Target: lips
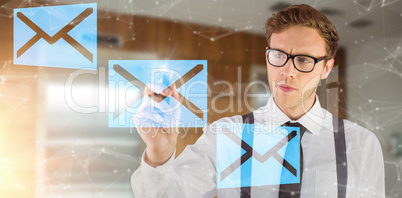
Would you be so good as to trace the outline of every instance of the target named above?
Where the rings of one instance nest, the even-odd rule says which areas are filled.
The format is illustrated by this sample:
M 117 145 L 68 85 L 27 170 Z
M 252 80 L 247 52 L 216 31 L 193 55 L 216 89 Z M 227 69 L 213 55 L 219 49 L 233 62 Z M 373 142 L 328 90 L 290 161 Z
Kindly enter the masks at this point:
M 282 85 L 278 85 L 278 88 L 282 91 L 288 93 L 296 90 L 296 89 L 290 86 L 285 84 L 280 84 Z

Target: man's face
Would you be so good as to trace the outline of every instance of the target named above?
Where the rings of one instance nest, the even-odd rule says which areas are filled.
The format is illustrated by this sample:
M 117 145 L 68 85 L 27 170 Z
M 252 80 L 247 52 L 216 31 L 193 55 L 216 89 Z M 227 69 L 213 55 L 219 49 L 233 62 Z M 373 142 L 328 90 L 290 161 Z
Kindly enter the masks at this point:
M 315 66 L 313 71 L 309 73 L 304 73 L 299 71 L 295 68 L 291 59 L 290 58 L 283 67 L 275 67 L 270 65 L 267 60 L 268 79 L 270 88 L 276 104 L 282 109 L 293 109 L 302 107 L 307 112 L 311 106 L 314 102 L 315 98 L 316 89 L 320 80 L 326 78 L 331 70 L 334 62 L 334 59 L 320 61 Z M 300 26 L 292 26 L 281 32 L 272 34 L 269 48 L 273 49 L 277 49 L 292 55 L 308 55 L 316 58 L 320 58 L 326 56 L 326 44 L 323 38 L 319 34 L 318 30 L 312 28 Z

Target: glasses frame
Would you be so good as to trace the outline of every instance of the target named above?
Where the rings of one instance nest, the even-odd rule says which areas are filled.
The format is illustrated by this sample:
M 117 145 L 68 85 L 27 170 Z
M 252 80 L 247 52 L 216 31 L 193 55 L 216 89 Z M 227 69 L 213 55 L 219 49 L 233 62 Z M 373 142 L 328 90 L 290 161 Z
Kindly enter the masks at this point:
M 290 55 L 285 52 L 281 50 L 269 48 L 267 48 L 266 51 L 266 57 L 269 64 L 275 67 L 281 67 L 285 65 L 288 61 L 290 59 L 292 59 L 293 65 L 299 72 L 308 73 L 313 71 L 315 67 L 316 64 L 321 61 L 327 59 L 327 56 L 325 56 L 321 58 L 317 58 L 307 55 L 300 54 L 296 55 Z M 313 59 L 314 60 L 314 64 L 312 69 L 309 71 L 303 71 L 297 68 L 294 59 L 295 57 L 299 57 L 300 56 L 305 56 Z M 268 54 L 271 51 L 278 51 L 285 54 L 287 57 L 286 61 L 281 65 L 274 65 L 269 61 Z

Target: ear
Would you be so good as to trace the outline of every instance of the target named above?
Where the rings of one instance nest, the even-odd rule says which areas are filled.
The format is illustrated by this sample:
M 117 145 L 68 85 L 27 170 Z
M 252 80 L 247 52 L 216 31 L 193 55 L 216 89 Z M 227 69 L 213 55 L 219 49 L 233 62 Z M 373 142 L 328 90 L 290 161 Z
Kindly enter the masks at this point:
M 329 75 L 334 65 L 334 59 L 330 59 L 328 60 L 327 60 L 326 64 L 321 76 L 321 79 L 326 79 Z

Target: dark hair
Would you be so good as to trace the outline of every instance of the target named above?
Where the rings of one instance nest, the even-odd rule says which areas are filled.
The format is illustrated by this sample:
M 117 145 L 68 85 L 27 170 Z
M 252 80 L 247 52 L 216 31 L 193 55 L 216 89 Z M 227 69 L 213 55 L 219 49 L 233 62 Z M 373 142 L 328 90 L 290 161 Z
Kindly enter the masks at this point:
M 329 58 L 334 58 L 338 47 L 338 42 L 339 38 L 335 27 L 326 16 L 321 13 L 309 5 L 303 4 L 291 6 L 273 15 L 267 20 L 265 24 L 266 34 L 266 38 L 269 46 L 272 33 L 278 33 L 283 31 L 289 27 L 297 25 L 315 28 L 315 29 L 319 30 L 320 35 L 322 36 L 326 44 L 326 53 Z

